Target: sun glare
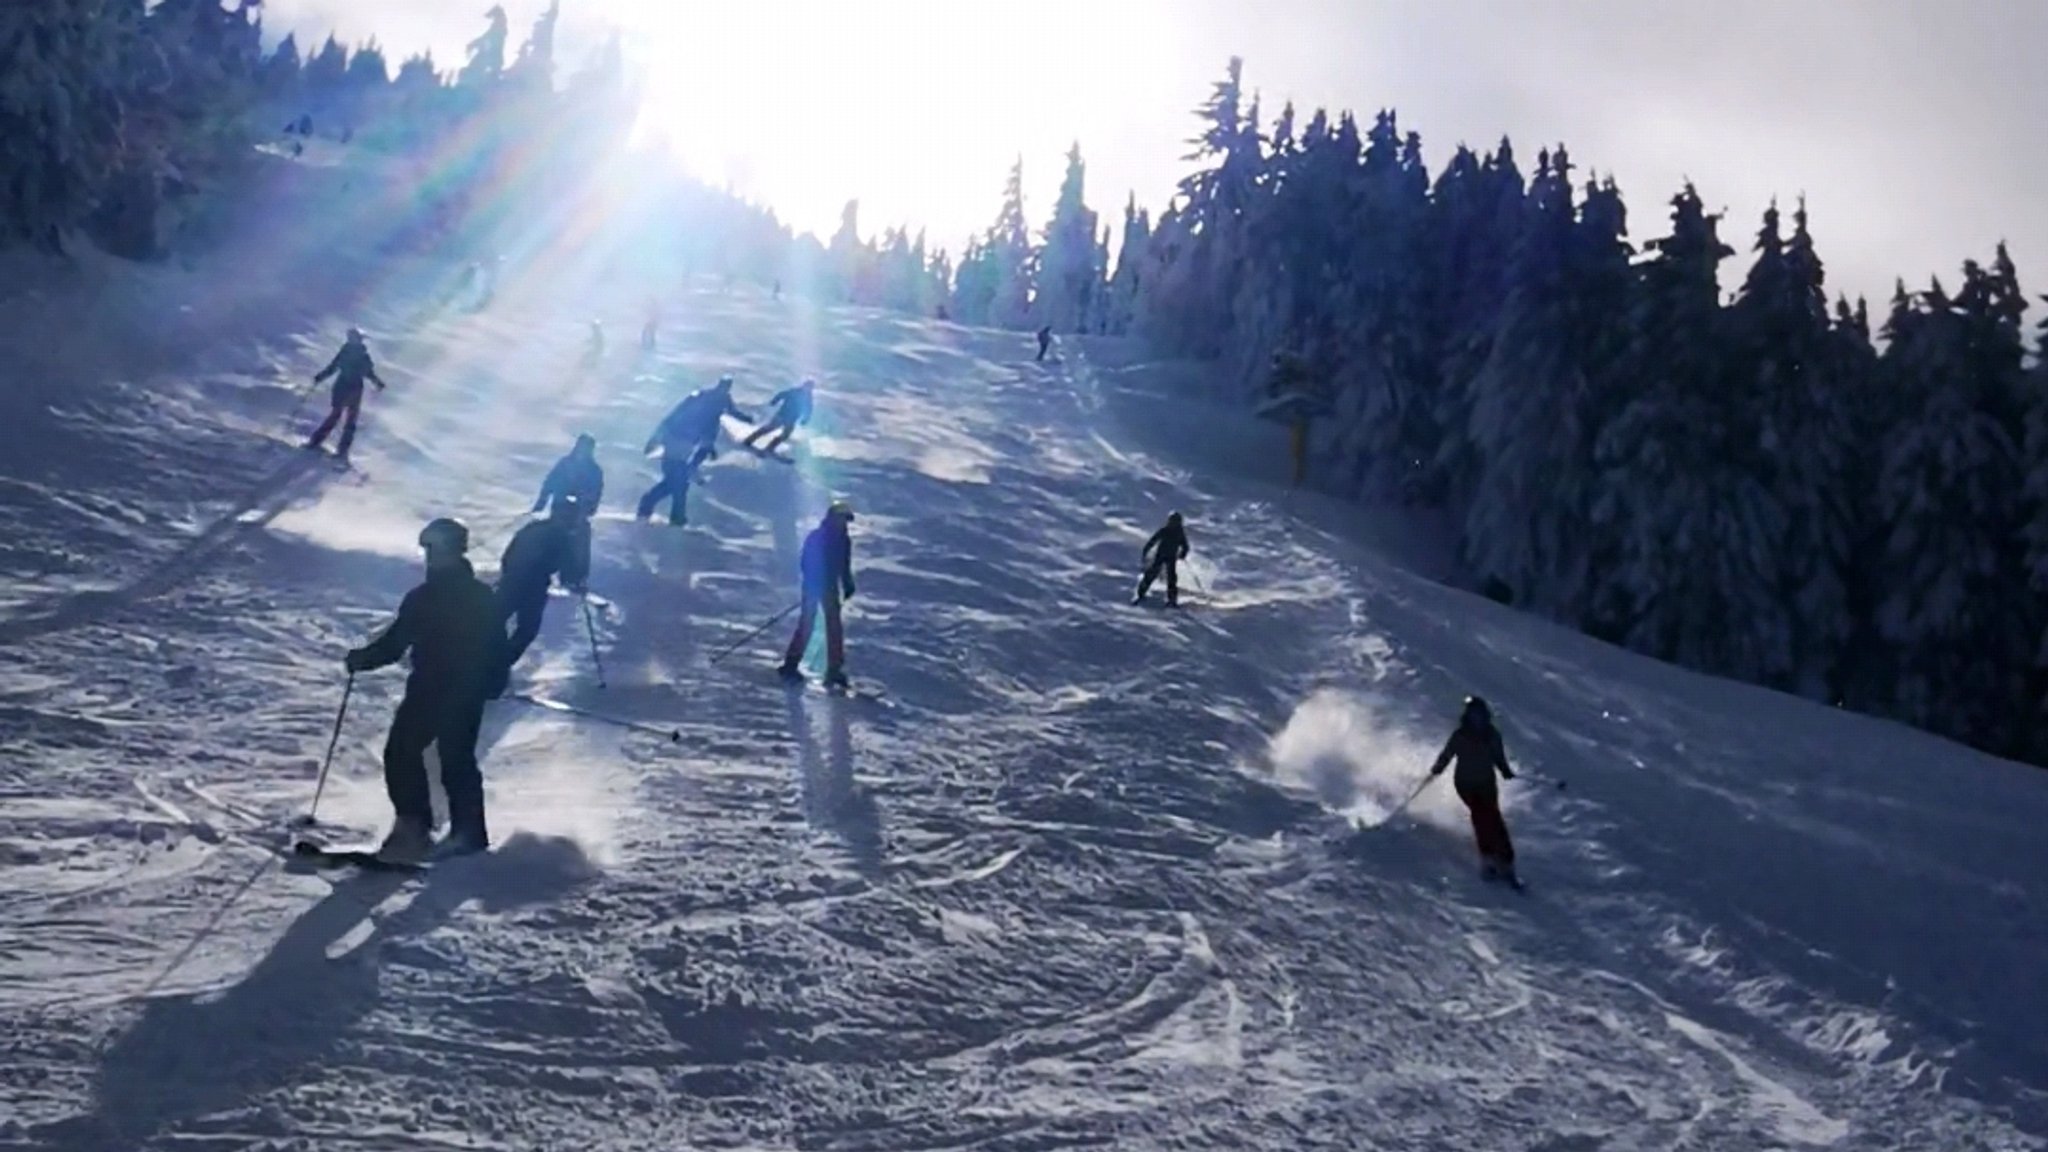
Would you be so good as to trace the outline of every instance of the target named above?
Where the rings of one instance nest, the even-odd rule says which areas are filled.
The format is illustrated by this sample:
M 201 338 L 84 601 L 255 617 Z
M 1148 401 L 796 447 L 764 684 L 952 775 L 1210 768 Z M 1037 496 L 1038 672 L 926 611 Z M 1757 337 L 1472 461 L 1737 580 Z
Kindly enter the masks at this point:
M 647 84 L 641 135 L 663 141 L 696 175 L 773 205 L 787 222 L 829 235 L 846 200 L 860 199 L 864 235 L 898 223 L 929 224 L 936 242 L 954 243 L 992 218 L 1005 171 L 1020 152 L 1027 157 L 1027 191 L 1044 197 L 1056 183 L 1058 156 L 1103 113 L 1081 106 L 1086 85 L 1061 82 L 1086 71 L 1113 68 L 1114 35 L 1105 37 L 1101 16 L 1070 0 L 1050 0 L 1021 18 L 1009 8 L 934 0 L 790 0 L 718 5 L 672 0 L 611 0 L 606 13 L 628 31 Z

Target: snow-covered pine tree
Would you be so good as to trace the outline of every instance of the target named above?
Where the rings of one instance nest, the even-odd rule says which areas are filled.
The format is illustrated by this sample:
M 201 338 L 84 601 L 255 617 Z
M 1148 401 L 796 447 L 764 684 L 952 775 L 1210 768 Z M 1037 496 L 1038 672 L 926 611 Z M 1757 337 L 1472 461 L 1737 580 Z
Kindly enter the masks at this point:
M 1062 333 L 1084 331 L 1099 274 L 1096 265 L 1096 213 L 1085 203 L 1085 165 L 1078 142 L 1068 151 L 1066 169 L 1038 261 L 1033 319 Z
M 2019 457 L 2024 389 L 2021 315 L 2025 307 L 2012 266 L 2002 249 L 1992 270 L 1966 262 L 1962 289 L 1952 300 L 1936 280 L 1914 306 L 1895 310 L 1882 363 L 1888 385 L 1900 390 L 1909 415 L 1892 440 L 1879 477 L 1879 511 L 1890 530 L 1881 564 L 1880 634 L 1896 649 L 1898 713 L 1918 726 L 1996 746 L 2005 735 L 2034 653 L 2034 635 L 2015 623 L 2027 594 L 2023 550 L 2025 470 Z
M 1435 447 L 1429 491 L 1457 516 L 1470 507 L 1484 462 L 1467 436 L 1477 376 L 1490 358 L 1492 342 L 1500 328 L 1509 282 L 1509 265 L 1524 225 L 1526 188 L 1510 141 L 1503 138 L 1496 151 L 1482 158 L 1462 147 L 1435 181 L 1420 259 L 1425 279 L 1426 321 L 1437 360 L 1433 424 L 1444 431 Z
M 505 54 L 509 36 L 508 17 L 502 6 L 494 5 L 486 11 L 487 29 L 467 45 L 468 61 L 459 74 L 457 84 L 461 87 L 483 89 L 491 88 L 502 78 L 505 68 Z
M 1152 232 L 1149 212 L 1138 207 L 1134 193 L 1128 198 L 1117 255 L 1107 288 L 1105 327 L 1110 334 L 1125 335 L 1131 331 L 1135 316 L 1136 304 Z
M 1594 518 L 1619 541 L 1618 562 L 1594 586 L 1594 620 L 1635 649 L 1694 668 L 1750 680 L 1783 663 L 1789 640 L 1770 551 L 1783 536 L 1784 513 L 1761 477 L 1757 424 L 1728 353 L 1716 268 L 1732 251 L 1717 238 L 1717 218 L 1707 213 L 1690 185 L 1673 200 L 1672 234 L 1650 245 L 1657 257 L 1642 267 L 1640 286 L 1619 371 L 1640 389 L 1595 439 L 1599 467 Z
M 1610 185 L 1589 184 L 1585 211 L 1576 209 L 1569 158 L 1563 147 L 1542 155 L 1527 196 L 1528 214 L 1510 270 L 1507 300 L 1487 360 L 1472 382 L 1470 424 L 1449 433 L 1467 439 L 1480 463 L 1478 482 L 1464 520 L 1464 553 L 1484 583 L 1517 604 L 1575 625 L 1583 620 L 1599 537 L 1587 527 L 1594 483 L 1593 434 L 1611 414 L 1603 387 L 1612 381 L 1619 344 L 1617 319 L 1630 281 L 1629 253 L 1619 195 Z
M 1795 232 L 1787 242 L 1775 203 L 1766 211 L 1754 248 L 1756 258 L 1727 317 L 1742 380 L 1736 390 L 1760 417 L 1759 459 L 1767 486 L 1785 510 L 1785 533 L 1773 552 L 1779 602 L 1790 634 L 1783 665 L 1763 668 L 1764 682 L 1817 699 L 1828 699 L 1853 625 L 1843 572 L 1849 560 L 1852 520 L 1847 483 L 1852 434 L 1849 417 L 1857 381 L 1846 377 L 1839 356 L 1839 337 L 1831 325 L 1821 264 L 1802 203 L 1794 214 Z
M 1036 268 L 1026 217 L 1022 188 L 1022 159 L 1020 155 L 1007 175 L 999 217 L 987 236 L 987 251 L 993 270 L 993 296 L 986 321 L 998 327 L 1017 329 L 1027 328 L 1031 320 L 1031 301 Z
M 79 224 L 90 210 L 117 150 L 123 118 L 123 45 L 134 32 L 134 21 L 114 16 L 95 0 L 52 0 L 46 3 L 0 5 L 0 227 L 9 237 L 60 250 L 64 233 Z

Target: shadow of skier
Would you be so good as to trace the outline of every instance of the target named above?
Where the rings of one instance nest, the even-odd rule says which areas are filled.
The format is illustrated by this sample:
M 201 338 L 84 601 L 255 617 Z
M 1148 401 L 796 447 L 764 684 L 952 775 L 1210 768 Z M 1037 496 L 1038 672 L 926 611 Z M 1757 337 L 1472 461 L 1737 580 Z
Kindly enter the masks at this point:
M 873 796 L 855 780 L 853 740 L 846 701 L 833 700 L 827 704 L 828 740 L 823 756 L 812 731 L 806 697 L 808 689 L 792 685 L 786 692 L 789 730 L 797 746 L 803 811 L 807 824 L 839 837 L 861 876 L 872 881 L 880 876 L 885 849 L 880 810 Z
M 411 904 L 378 922 L 367 938 L 334 959 L 328 953 L 409 879 L 403 874 L 361 871 L 338 880 L 328 894 L 305 911 L 241 980 L 221 993 L 202 992 L 149 999 L 139 1019 L 104 1052 L 93 1111 L 39 1129 L 40 1146 L 70 1152 L 128 1152 L 185 1123 L 247 1106 L 265 1094 L 292 1085 L 309 1069 L 332 1055 L 381 1000 L 381 945 L 431 933 L 470 900 L 492 911 L 557 900 L 598 873 L 574 842 L 521 834 L 489 856 L 449 862 L 429 870 Z

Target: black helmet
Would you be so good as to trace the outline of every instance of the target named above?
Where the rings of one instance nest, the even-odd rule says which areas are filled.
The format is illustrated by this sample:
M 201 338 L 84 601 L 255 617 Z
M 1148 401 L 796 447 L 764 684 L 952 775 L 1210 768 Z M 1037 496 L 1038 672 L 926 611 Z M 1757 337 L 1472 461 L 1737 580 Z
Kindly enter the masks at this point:
M 588 433 L 582 433 L 577 436 L 574 447 L 579 450 L 594 450 L 597 445 L 596 437 Z
M 444 517 L 433 520 L 424 527 L 417 540 L 421 548 L 444 547 L 458 553 L 466 553 L 469 542 L 469 530 L 460 520 Z
M 1170 512 L 1168 519 L 1168 523 L 1179 525 L 1183 520 L 1182 515 L 1178 510 Z
M 1467 720 L 1491 721 L 1492 717 L 1490 706 L 1484 698 L 1475 695 L 1466 697 L 1463 716 Z
M 720 377 L 717 381 L 715 387 L 720 390 L 728 390 L 732 388 L 734 384 L 734 378 L 728 374 Z

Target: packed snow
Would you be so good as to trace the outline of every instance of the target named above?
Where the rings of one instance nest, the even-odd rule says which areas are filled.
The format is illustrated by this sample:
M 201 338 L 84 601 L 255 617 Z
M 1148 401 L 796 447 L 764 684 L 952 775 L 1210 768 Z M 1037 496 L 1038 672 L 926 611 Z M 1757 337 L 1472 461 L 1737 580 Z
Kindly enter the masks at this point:
M 1655 664 L 1447 586 L 1423 528 L 1283 491 L 1280 429 L 1179 398 L 1177 372 L 1120 343 L 1064 341 L 1043 365 L 1030 338 L 703 284 L 669 299 L 659 352 L 578 367 L 590 315 L 630 332 L 647 285 L 512 274 L 488 312 L 432 307 L 433 268 L 407 266 L 346 306 L 288 306 L 289 283 L 226 286 L 197 271 L 113 272 L 11 300 L 14 351 L 42 356 L 0 398 L 0 645 L 0 1146 L 46 1149 L 1049 1149 L 1054 1148 L 2025 1149 L 2048 1141 L 2048 776 L 1899 727 Z M 513 686 L 641 729 L 507 700 L 492 704 L 481 746 L 497 849 L 417 876 L 310 869 L 277 849 L 308 801 L 342 693 L 342 653 L 377 629 L 420 574 L 414 534 L 433 515 L 465 517 L 487 576 L 551 462 L 587 429 L 608 472 L 592 585 L 612 606 L 592 619 L 609 686 L 598 687 L 577 601 L 559 597 Z M 815 374 L 820 410 L 786 467 L 728 447 L 693 491 L 689 529 L 633 523 L 630 505 L 655 474 L 640 445 L 677 396 L 731 371 L 743 406 Z M 835 494 L 857 510 L 850 668 L 881 700 L 785 689 L 772 673 L 788 620 L 740 643 L 793 600 L 798 544 Z M 1505 789 L 1528 892 L 1482 883 L 1459 802 L 1438 782 L 1402 811 L 1470 692 L 1492 699 L 1521 779 Z M 325 398 L 305 384 L 352 322 L 365 327 L 390 391 L 370 395 L 351 473 L 296 447 Z M 381 831 L 379 751 L 401 673 L 358 681 L 321 815 Z M 1176 508 L 1192 532 L 1182 611 L 1129 604 L 1140 543 Z

